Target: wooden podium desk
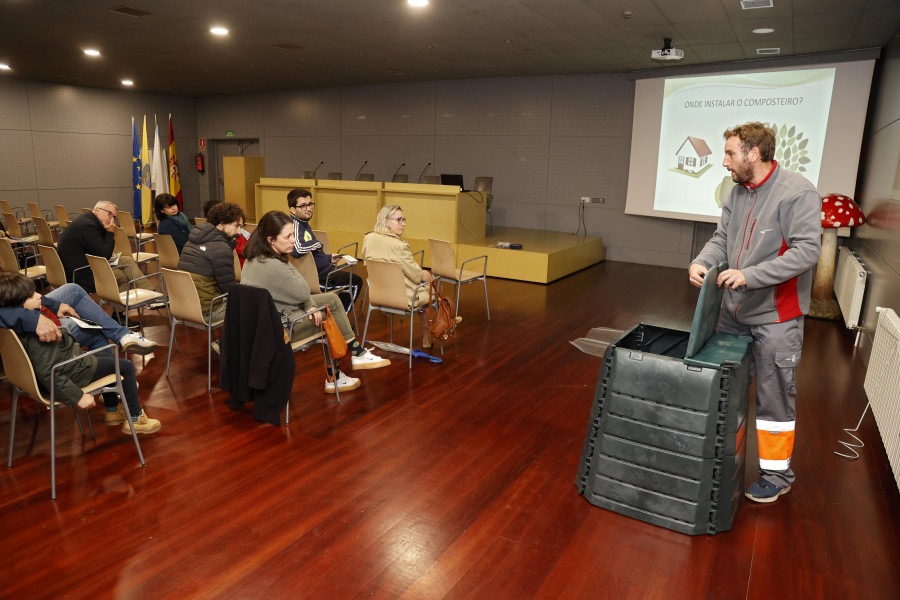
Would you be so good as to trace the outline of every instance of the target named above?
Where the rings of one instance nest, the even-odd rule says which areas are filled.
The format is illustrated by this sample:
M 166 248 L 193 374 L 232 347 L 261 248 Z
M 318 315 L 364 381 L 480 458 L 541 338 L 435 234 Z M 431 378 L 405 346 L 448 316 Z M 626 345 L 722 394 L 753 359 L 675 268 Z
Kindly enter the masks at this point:
M 262 178 L 256 188 L 256 209 L 258 217 L 271 210 L 287 211 L 287 194 L 292 189 L 301 187 L 309 189 L 316 204 L 311 226 L 327 232 L 333 249 L 355 242 L 362 244 L 363 235 L 373 229 L 377 214 L 383 205 L 396 204 L 401 206 L 408 221 L 403 238 L 409 242 L 413 252 L 426 249 L 425 264 L 430 265 L 428 238 L 447 240 L 456 248 L 459 243 L 483 243 L 486 223 L 486 196 L 480 192 L 459 192 L 455 186 L 381 182 Z

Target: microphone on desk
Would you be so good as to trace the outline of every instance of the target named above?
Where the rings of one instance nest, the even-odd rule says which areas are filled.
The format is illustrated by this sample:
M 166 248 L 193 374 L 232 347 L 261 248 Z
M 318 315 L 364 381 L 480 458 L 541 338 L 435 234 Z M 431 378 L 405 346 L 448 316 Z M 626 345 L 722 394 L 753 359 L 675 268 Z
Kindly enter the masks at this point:
M 321 161 L 318 166 L 314 169 L 312 179 L 315 179 L 316 173 L 319 167 L 320 168 L 324 163 L 324 161 Z
M 420 184 L 425 172 L 428 168 L 428 167 L 432 165 L 432 164 L 430 161 L 425 167 L 421 173 L 417 181 Z
M 366 160 L 357 172 L 355 179 L 356 180 L 358 180 L 359 175 L 364 167 L 365 167 L 368 161 Z
M 399 172 L 400 169 L 405 166 L 406 163 L 404 161 L 395 171 L 392 177 L 391 181 L 393 181 L 396 176 Z

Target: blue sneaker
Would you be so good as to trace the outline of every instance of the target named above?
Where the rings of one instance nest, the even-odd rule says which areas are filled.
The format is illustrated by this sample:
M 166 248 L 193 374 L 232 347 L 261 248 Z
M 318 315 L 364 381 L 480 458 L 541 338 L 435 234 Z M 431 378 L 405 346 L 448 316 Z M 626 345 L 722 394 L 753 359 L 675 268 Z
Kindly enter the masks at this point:
M 792 489 L 790 485 L 783 488 L 776 485 L 761 477 L 757 482 L 753 483 L 745 492 L 745 496 L 752 501 L 760 503 L 771 503 L 776 501 L 778 497 L 789 492 Z

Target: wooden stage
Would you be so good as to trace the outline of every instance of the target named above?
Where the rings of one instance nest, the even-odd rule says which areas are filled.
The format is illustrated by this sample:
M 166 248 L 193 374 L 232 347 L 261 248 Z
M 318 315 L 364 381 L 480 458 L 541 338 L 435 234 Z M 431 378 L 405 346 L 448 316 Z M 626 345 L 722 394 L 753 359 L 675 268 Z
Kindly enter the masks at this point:
M 569 233 L 511 228 L 496 228 L 494 234 L 487 237 L 483 243 L 458 243 L 457 248 L 457 263 L 475 256 L 488 255 L 488 276 L 538 283 L 548 283 L 597 263 L 604 261 L 606 253 L 600 237 L 578 237 Z M 521 243 L 523 247 L 519 250 L 497 248 L 497 242 Z

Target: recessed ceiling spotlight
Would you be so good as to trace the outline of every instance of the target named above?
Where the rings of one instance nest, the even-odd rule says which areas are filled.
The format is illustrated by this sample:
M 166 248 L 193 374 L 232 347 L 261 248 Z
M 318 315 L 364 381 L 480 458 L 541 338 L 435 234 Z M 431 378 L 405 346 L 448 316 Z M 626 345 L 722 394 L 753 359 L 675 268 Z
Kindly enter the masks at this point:
M 98 50 L 94 49 L 84 49 L 83 51 L 85 55 L 95 57 L 100 56 L 100 52 Z
M 221 27 L 212 27 L 210 30 L 211 33 L 215 35 L 221 36 L 228 35 L 229 31 L 227 28 Z
M 766 34 L 773 33 L 775 30 L 772 28 L 758 28 L 753 30 L 753 33 L 758 34 Z
M 627 20 L 633 18 L 633 12 L 629 10 L 627 10 L 623 12 L 623 18 Z
M 0 70 L 6 71 L 7 70 L 11 70 L 11 68 L 8 64 L 2 63 L 0 63 Z
M 417 7 L 423 7 L 428 5 L 428 0 L 407 0 L 407 2 L 410 6 Z
M 134 84 L 135 83 L 131 80 L 127 79 L 123 79 L 122 81 L 121 79 L 121 84 L 125 86 L 133 86 Z

